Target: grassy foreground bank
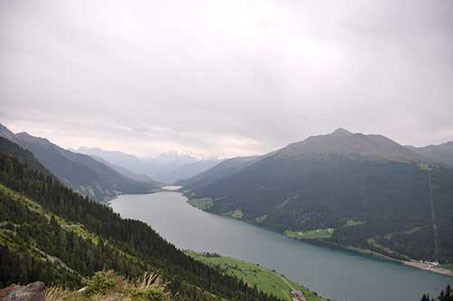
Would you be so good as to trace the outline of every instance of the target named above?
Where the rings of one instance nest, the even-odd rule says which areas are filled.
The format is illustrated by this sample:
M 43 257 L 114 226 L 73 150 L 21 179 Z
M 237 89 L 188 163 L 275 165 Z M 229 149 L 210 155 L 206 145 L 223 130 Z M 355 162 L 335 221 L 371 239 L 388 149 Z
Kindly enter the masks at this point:
M 192 251 L 185 251 L 186 254 L 210 266 L 217 268 L 222 272 L 226 274 L 235 276 L 251 286 L 256 286 L 258 290 L 266 293 L 271 294 L 284 300 L 291 300 L 294 296 L 291 291 L 296 290 L 301 292 L 307 301 L 321 301 L 326 300 L 299 284 L 286 278 L 275 271 L 270 270 L 259 265 L 228 257 L 224 257 L 216 254 L 203 253 L 199 253 Z

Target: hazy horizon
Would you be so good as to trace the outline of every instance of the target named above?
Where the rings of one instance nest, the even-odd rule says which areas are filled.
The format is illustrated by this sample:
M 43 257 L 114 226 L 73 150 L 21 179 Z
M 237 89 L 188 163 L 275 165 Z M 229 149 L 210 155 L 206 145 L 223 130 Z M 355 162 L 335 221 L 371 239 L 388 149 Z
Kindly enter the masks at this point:
M 423 146 L 453 141 L 453 2 L 448 0 L 319 2 L 315 1 L 210 1 L 206 0 L 165 2 L 134 0 L 126 4 L 120 1 L 0 1 L 0 122 L 15 132 L 26 131 L 33 135 L 42 136 L 65 148 L 96 147 L 149 157 L 171 150 L 213 157 L 228 157 L 266 153 L 312 135 L 326 134 L 340 127 L 356 132 L 382 134 L 404 145 Z
M 169 149 L 160 153 L 144 154 L 140 154 L 124 151 L 117 149 L 112 149 L 104 148 L 100 145 L 88 146 L 83 145 L 76 147 L 60 145 L 59 146 L 71 151 L 92 155 L 97 155 L 96 151 L 116 153 L 119 153 L 123 155 L 131 155 L 140 159 L 151 160 L 155 159 L 162 160 L 168 160 L 172 157 L 182 160 L 185 156 L 186 159 L 205 160 L 223 160 L 235 157 L 237 157 L 236 155 L 228 156 L 214 156 L 201 153 L 196 153 L 188 151 L 183 151 L 175 149 Z M 296 141 L 292 141 L 285 144 L 280 147 L 265 152 L 243 155 L 246 156 L 263 155 L 284 147 L 292 143 L 302 141 L 312 136 L 324 135 L 328 135 L 338 130 L 344 130 L 348 131 L 350 130 L 340 127 L 330 132 L 311 135 L 308 136 Z M 354 134 L 358 133 L 360 134 L 371 135 L 375 134 L 380 135 L 379 133 L 366 133 L 349 131 Z M 36 135 L 36 137 L 47 139 L 52 143 L 58 144 L 47 137 Z M 31 134 L 31 132 L 24 131 L 14 132 L 12 133 L 16 134 L 24 132 Z M 419 147 L 433 145 L 437 144 L 428 144 L 426 145 L 415 146 Z M 453 141 L 445 141 L 438 144 L 453 142 Z M 400 144 L 404 146 L 414 146 L 416 145 L 408 145 Z M 391 139 L 398 143 L 400 142 Z

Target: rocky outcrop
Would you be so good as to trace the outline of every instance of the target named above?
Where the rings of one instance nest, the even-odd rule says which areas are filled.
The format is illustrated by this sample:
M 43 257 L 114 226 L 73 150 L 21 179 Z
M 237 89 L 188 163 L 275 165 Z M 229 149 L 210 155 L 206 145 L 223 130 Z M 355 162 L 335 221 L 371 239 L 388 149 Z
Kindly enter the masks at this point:
M 44 301 L 45 293 L 45 286 L 43 282 L 35 282 L 29 284 L 25 286 L 17 285 L 11 285 L 4 289 L 0 290 L 0 300 L 5 301 Z

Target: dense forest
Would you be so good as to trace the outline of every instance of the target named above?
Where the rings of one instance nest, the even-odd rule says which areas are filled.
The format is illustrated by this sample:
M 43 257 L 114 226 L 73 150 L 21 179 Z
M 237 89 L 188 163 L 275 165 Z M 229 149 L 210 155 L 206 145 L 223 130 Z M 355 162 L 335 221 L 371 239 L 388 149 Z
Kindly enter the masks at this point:
M 386 138 L 339 132 L 328 135 L 316 136 L 264 156 L 233 171 L 221 169 L 221 165 L 191 179 L 182 182 L 187 196 L 193 199 L 211 199 L 209 207 L 204 209 L 217 214 L 229 215 L 282 232 L 288 231 L 299 232 L 322 229 L 335 229 L 331 238 L 319 242 L 368 249 L 401 259 L 415 259 L 453 263 L 453 170 L 441 164 L 419 161 L 417 154 Z M 216 180 L 203 182 L 204 176 L 213 176 Z
M 185 300 L 214 300 L 218 297 L 234 300 L 279 300 L 261 293 L 238 279 L 223 275 L 214 269 L 192 259 L 163 239 L 147 225 L 138 221 L 121 218 L 108 207 L 90 200 L 72 191 L 63 185 L 53 176 L 43 171 L 38 163 L 30 164 L 32 160 L 29 152 L 24 150 L 8 141 L 1 142 L 0 157 L 0 286 L 5 286 L 11 283 L 25 283 L 38 280 L 51 284 L 69 287 L 80 287 L 86 278 L 101 270 L 111 269 L 126 277 L 135 278 L 147 271 L 156 271 L 170 282 L 169 288 Z
M 312 155 L 294 160 L 275 158 L 266 158 L 242 171 L 211 185 L 193 188 L 189 186 L 190 192 L 198 198 L 212 198 L 214 205 L 206 210 L 224 215 L 239 209 L 243 214 L 242 218 L 253 223 L 283 232 L 287 230 L 300 231 L 328 228 L 336 229 L 330 241 L 342 245 L 349 245 L 372 250 L 402 259 L 410 258 L 444 262 L 453 262 L 453 241 L 451 236 L 453 207 L 453 171 L 440 166 L 431 166 L 428 171 L 415 164 L 383 161 L 360 161 L 341 156 Z M 430 198 L 430 187 L 434 187 L 431 197 L 436 215 L 438 249 L 435 253 Z M 348 219 L 358 222 L 353 226 L 347 225 Z M 392 253 L 380 246 L 384 246 L 394 251 Z

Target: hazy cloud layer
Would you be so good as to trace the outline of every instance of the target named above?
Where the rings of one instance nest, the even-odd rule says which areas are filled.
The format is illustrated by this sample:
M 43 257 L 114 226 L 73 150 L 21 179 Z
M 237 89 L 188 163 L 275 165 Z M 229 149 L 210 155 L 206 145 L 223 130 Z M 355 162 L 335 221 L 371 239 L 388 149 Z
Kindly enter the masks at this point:
M 265 152 L 313 134 L 329 132 L 341 126 L 354 131 L 382 133 L 402 143 L 420 145 L 453 140 L 453 0 L 362 1 L 240 0 L 218 1 L 207 0 L 183 1 L 116 1 L 108 0 L 46 1 L 0 0 L 0 120 L 15 131 L 26 130 L 34 134 L 45 136 L 66 147 L 95 146 L 146 155 L 173 149 L 218 156 L 242 155 Z

